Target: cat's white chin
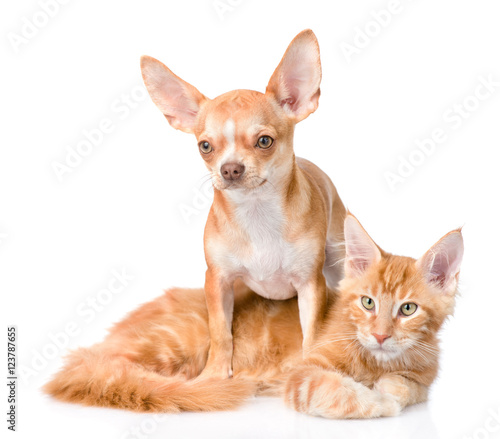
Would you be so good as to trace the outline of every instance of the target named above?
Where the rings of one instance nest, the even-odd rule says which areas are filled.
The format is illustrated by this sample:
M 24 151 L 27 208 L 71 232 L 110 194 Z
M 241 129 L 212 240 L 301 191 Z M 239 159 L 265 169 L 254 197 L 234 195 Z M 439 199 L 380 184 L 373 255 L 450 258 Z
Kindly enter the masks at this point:
M 392 350 L 394 349 L 389 350 L 382 347 L 375 347 L 377 348 L 373 348 L 369 349 L 370 353 L 374 356 L 377 361 L 381 362 L 385 362 L 390 361 L 395 359 L 401 355 L 401 352 L 398 350 Z

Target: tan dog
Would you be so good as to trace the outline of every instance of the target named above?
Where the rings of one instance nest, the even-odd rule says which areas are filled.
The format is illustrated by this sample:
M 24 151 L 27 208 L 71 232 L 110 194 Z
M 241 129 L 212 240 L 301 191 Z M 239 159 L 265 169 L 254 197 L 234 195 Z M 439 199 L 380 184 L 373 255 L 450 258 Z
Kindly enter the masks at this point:
M 265 93 L 247 90 L 234 90 L 211 100 L 174 74 L 165 66 L 154 58 L 143 56 L 141 62 L 143 78 L 151 98 L 173 127 L 196 136 L 200 152 L 211 174 L 214 191 L 214 199 L 205 228 L 204 243 L 207 268 L 205 287 L 211 342 L 208 361 L 202 377 L 227 377 L 232 375 L 232 344 L 233 284 L 239 278 L 264 298 L 285 299 L 298 295 L 304 348 L 311 346 L 326 303 L 326 286 L 335 287 L 342 277 L 343 237 L 344 206 L 328 176 L 313 164 L 303 159 L 296 159 L 293 150 L 294 126 L 317 109 L 320 94 L 321 68 L 318 43 L 313 32 L 306 29 L 292 41 L 270 80 Z

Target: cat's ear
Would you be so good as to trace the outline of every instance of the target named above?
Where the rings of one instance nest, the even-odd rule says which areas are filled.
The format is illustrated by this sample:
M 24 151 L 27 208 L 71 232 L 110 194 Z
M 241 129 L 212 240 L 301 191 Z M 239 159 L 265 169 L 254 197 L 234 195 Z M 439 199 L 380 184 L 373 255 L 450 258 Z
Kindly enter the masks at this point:
M 379 262 L 381 258 L 381 252 L 377 246 L 364 229 L 359 222 L 352 214 L 348 214 L 345 219 L 344 226 L 344 230 L 346 257 L 344 267 L 346 277 L 359 277 L 373 264 Z
M 207 98 L 194 87 L 177 76 L 163 64 L 154 58 L 147 56 L 141 56 L 141 69 L 144 82 L 152 100 L 165 116 L 172 127 L 188 133 L 192 133 L 194 129 L 196 118 L 201 105 Z
M 460 230 L 456 230 L 449 233 L 442 238 L 427 251 L 417 262 L 417 266 L 423 271 L 424 275 L 429 283 L 438 287 L 444 294 L 454 294 L 457 287 L 459 273 L 464 251 L 464 246 L 462 234 Z

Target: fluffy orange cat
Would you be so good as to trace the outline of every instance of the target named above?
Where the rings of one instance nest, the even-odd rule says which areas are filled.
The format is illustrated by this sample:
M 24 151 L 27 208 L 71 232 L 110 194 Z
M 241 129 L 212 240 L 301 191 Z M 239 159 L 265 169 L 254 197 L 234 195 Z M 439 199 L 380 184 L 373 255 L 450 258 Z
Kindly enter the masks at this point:
M 389 254 L 378 247 L 351 214 L 345 219 L 345 277 L 338 293 L 330 292 L 328 312 L 315 345 L 302 357 L 302 336 L 296 299 L 273 301 L 257 296 L 241 283 L 236 288 L 233 326 L 234 344 L 234 378 L 224 380 L 196 378 L 205 366 L 210 342 L 206 304 L 202 290 L 173 289 L 157 299 L 140 307 L 112 329 L 105 341 L 90 348 L 77 350 L 70 355 L 65 366 L 45 388 L 46 392 L 63 401 L 99 406 L 158 412 L 223 410 L 233 408 L 253 394 L 283 395 L 287 404 L 301 412 L 329 418 L 366 418 L 397 415 L 403 407 L 426 400 L 428 389 L 438 371 L 438 331 L 446 318 L 453 312 L 459 272 L 463 253 L 463 242 L 460 230 L 449 232 L 418 260 Z

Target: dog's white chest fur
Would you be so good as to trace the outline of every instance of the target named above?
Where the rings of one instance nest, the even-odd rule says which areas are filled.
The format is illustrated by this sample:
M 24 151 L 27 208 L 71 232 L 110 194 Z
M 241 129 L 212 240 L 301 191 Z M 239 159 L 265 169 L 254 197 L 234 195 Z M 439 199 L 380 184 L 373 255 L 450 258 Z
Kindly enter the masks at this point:
M 259 195 L 238 199 L 238 195 L 234 195 L 237 205 L 235 209 L 235 219 L 240 227 L 248 237 L 248 243 L 235 253 L 238 274 L 242 277 L 246 284 L 256 292 L 264 297 L 275 299 L 285 299 L 293 297 L 296 293 L 292 280 L 297 271 L 297 266 L 300 262 L 296 244 L 288 242 L 284 239 L 284 232 L 285 222 L 281 205 L 281 199 L 274 194 L 268 194 L 264 192 Z

